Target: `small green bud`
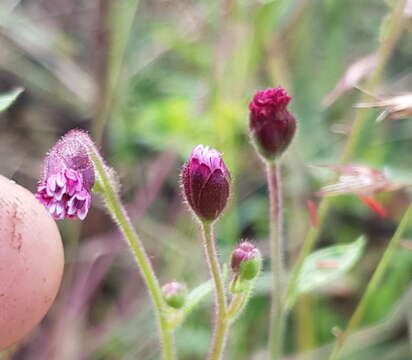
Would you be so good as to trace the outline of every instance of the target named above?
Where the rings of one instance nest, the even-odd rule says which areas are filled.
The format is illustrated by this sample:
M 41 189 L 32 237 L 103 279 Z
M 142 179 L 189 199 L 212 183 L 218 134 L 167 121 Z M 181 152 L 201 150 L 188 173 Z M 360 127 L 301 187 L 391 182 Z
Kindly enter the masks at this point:
M 250 280 L 254 279 L 258 274 L 260 272 L 261 264 L 261 259 L 260 254 L 254 258 L 247 260 L 243 261 L 240 265 L 240 277 L 241 279 Z
M 162 288 L 163 296 L 167 304 L 171 307 L 175 309 L 179 309 L 183 307 L 186 301 L 188 291 L 186 285 L 178 282 L 172 282 L 165 284 Z
M 234 274 L 238 276 L 240 280 L 252 280 L 257 276 L 260 271 L 261 266 L 262 262 L 262 258 L 259 250 L 250 242 L 244 241 L 237 246 L 232 253 L 231 260 L 231 267 Z

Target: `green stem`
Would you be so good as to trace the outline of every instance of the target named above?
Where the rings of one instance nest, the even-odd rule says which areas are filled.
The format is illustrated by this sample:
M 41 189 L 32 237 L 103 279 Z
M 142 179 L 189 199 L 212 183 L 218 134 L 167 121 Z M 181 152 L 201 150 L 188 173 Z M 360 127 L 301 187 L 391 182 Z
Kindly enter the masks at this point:
M 377 65 L 366 82 L 365 88 L 371 91 L 373 91 L 379 83 L 381 79 L 383 70 L 401 33 L 402 27 L 405 20 L 404 11 L 406 0 L 400 0 L 393 9 L 389 19 L 388 26 L 381 41 L 378 51 L 378 60 Z M 290 306 L 296 289 L 296 283 L 305 259 L 312 250 L 318 238 L 331 203 L 331 198 L 326 197 L 322 199 L 319 205 L 319 216 L 318 225 L 310 230 L 305 240 L 303 248 L 300 253 L 291 275 L 287 290 L 287 305 Z M 368 113 L 369 109 L 357 109 L 353 123 L 351 132 L 343 151 L 340 161 L 340 163 L 346 163 L 351 160 L 354 154 L 362 136 L 367 127 Z M 368 95 L 363 93 L 360 102 L 368 101 Z
M 316 343 L 315 338 L 316 328 L 315 321 L 315 316 L 317 316 L 313 314 L 313 302 L 310 293 L 306 293 L 301 295 L 298 301 L 295 322 L 296 320 L 296 347 L 298 352 L 302 353 L 307 351 L 313 348 Z M 307 360 L 312 360 L 316 357 L 308 355 Z
M 227 309 L 227 317 L 228 319 L 231 323 L 236 320 L 236 319 L 241 313 L 245 307 L 248 301 L 252 287 L 252 283 L 248 284 L 246 289 L 240 293 L 234 294 Z
M 266 167 L 267 181 L 269 189 L 270 211 L 270 235 L 271 257 L 271 268 L 273 276 L 273 283 L 269 341 L 269 346 L 271 359 L 280 359 L 283 351 L 283 343 L 285 323 L 285 316 L 283 316 L 284 308 L 283 299 L 284 301 L 283 285 L 284 279 L 283 250 L 283 216 L 282 212 L 283 208 L 282 199 L 281 166 L 279 162 L 273 163 L 267 162 Z
M 410 204 L 401 221 L 398 226 L 396 231 L 389 243 L 376 269 L 367 286 L 365 291 L 348 324 L 345 331 L 339 335 L 331 354 L 330 360 L 335 360 L 339 358 L 340 353 L 342 350 L 345 342 L 350 334 L 360 323 L 363 317 L 365 310 L 381 281 L 385 272 L 393 257 L 403 234 L 412 216 L 412 204 Z
M 110 214 L 117 224 L 128 243 L 138 265 L 140 271 L 148 289 L 156 311 L 161 340 L 163 355 L 163 360 L 173 360 L 177 359 L 174 347 L 173 335 L 168 323 L 167 316 L 167 308 L 163 298 L 159 282 L 156 277 L 149 259 L 137 234 L 115 189 L 114 185 L 103 160 L 94 145 L 89 145 L 89 147 L 100 185 L 102 189 L 101 193 L 105 201 Z
M 215 243 L 213 224 L 205 222 L 202 225 L 202 231 L 205 249 L 209 267 L 214 284 L 215 300 L 215 305 L 216 311 L 215 316 L 214 333 L 211 347 L 208 358 L 210 360 L 219 360 L 223 358 L 223 354 L 229 327 L 229 323 L 226 314 L 227 303 L 223 279 L 221 269 L 218 260 Z

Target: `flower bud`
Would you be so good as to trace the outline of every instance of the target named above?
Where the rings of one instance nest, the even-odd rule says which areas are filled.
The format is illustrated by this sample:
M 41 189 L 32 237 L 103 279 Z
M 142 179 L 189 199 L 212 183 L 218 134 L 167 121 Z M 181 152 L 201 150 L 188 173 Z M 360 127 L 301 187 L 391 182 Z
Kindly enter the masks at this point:
M 220 153 L 216 150 L 199 144 L 192 152 L 190 158 L 183 167 L 181 177 L 185 196 L 188 204 L 201 221 L 215 221 L 225 207 L 229 196 L 230 178 L 230 174 L 224 163 Z
M 249 105 L 250 114 L 249 123 L 250 132 L 254 143 L 260 155 L 267 160 L 272 161 L 279 157 L 286 149 L 291 142 L 296 130 L 296 121 L 293 115 L 286 108 L 291 98 L 285 90 L 280 88 L 270 88 L 262 91 L 258 91 Z
M 183 307 L 186 301 L 187 293 L 187 289 L 186 285 L 178 282 L 172 282 L 165 284 L 162 288 L 163 295 L 166 302 L 171 308 L 179 309 Z
M 94 167 L 87 151 L 86 145 L 86 141 L 91 141 L 85 132 L 78 130 L 72 130 L 62 137 L 46 156 L 43 166 L 43 175 L 37 189 L 36 198 L 43 204 L 54 219 L 59 220 L 66 218 L 78 218 L 84 221 L 91 204 L 91 190 L 95 181 Z
M 238 245 L 233 251 L 231 257 L 231 268 L 234 274 L 238 276 L 242 280 L 251 280 L 255 278 L 258 274 L 260 270 L 262 262 L 262 258 L 260 252 L 252 243 L 248 241 L 244 241 Z

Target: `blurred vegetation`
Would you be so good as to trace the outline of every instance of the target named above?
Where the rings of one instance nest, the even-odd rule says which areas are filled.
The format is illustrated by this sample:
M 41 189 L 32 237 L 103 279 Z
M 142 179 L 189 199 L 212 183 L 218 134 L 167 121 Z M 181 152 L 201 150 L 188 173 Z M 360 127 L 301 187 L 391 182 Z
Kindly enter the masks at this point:
M 304 204 L 329 179 L 326 172 L 309 168 L 310 164 L 337 164 L 355 113 L 360 91 L 350 86 L 325 107 L 325 100 L 352 64 L 379 49 L 381 33 L 385 31 L 385 17 L 394 1 L 360 0 L 178 0 L 1 0 L 0 5 L 0 93 L 22 86 L 25 90 L 10 109 L 0 116 L 0 172 L 34 191 L 45 151 L 68 129 L 78 127 L 90 130 L 109 162 L 119 173 L 122 195 L 150 254 L 161 282 L 177 279 L 192 288 L 208 278 L 196 224 L 183 204 L 179 189 L 179 170 L 193 147 L 200 143 L 220 149 L 234 177 L 231 203 L 218 226 L 218 244 L 222 261 L 226 262 L 233 247 L 241 238 L 253 239 L 266 257 L 268 253 L 267 195 L 263 169 L 248 140 L 248 102 L 257 89 L 282 85 L 294 96 L 290 106 L 299 122 L 298 135 L 283 162 L 285 167 L 286 225 L 289 268 L 293 265 L 311 222 Z M 122 359 L 159 359 L 156 333 L 149 300 L 129 252 L 97 200 L 85 223 L 67 222 L 60 224 L 65 243 L 67 263 L 63 288 L 51 312 L 31 337 L 9 355 L 11 359 L 107 360 Z M 338 328 L 344 328 L 409 200 L 407 190 L 379 196 L 390 216 L 383 220 L 352 196 L 337 197 L 329 214 L 318 246 L 353 242 L 363 233 L 369 242 L 362 258 L 349 274 L 318 290 L 302 296 L 288 319 L 287 352 L 291 359 L 325 359 Z M 361 330 L 352 337 L 346 359 L 406 360 L 412 358 L 411 309 L 412 252 L 402 246 L 368 310 Z M 412 123 L 406 119 L 375 124 L 378 110 L 368 111 L 368 126 L 352 161 L 384 169 L 407 181 L 411 179 Z M 260 285 L 244 313 L 233 329 L 227 351 L 227 360 L 265 359 L 269 306 L 268 287 Z M 380 85 L 373 91 L 379 96 L 411 91 L 411 1 L 399 39 L 385 67 Z M 176 333 L 181 360 L 203 359 L 208 347 L 211 325 L 211 301 L 205 301 Z

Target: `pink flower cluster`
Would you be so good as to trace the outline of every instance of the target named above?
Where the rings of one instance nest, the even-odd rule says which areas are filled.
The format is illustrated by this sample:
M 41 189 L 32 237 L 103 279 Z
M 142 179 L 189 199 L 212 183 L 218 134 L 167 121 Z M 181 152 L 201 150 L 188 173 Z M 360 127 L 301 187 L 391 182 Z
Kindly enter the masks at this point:
M 91 190 L 95 181 L 94 169 L 86 148 L 87 134 L 78 130 L 73 130 L 64 136 L 50 151 L 44 161 L 43 176 L 38 186 L 36 197 L 47 209 L 54 219 L 59 220 L 66 218 L 77 218 L 84 220 L 87 214 L 91 204 Z
M 46 207 L 48 211 L 57 221 L 65 218 L 73 218 L 77 217 L 82 220 L 85 218 L 90 207 L 91 201 L 91 197 L 90 192 L 84 188 L 82 174 L 71 169 L 64 169 L 59 172 L 50 175 L 45 182 L 39 184 L 37 191 L 36 198 Z

